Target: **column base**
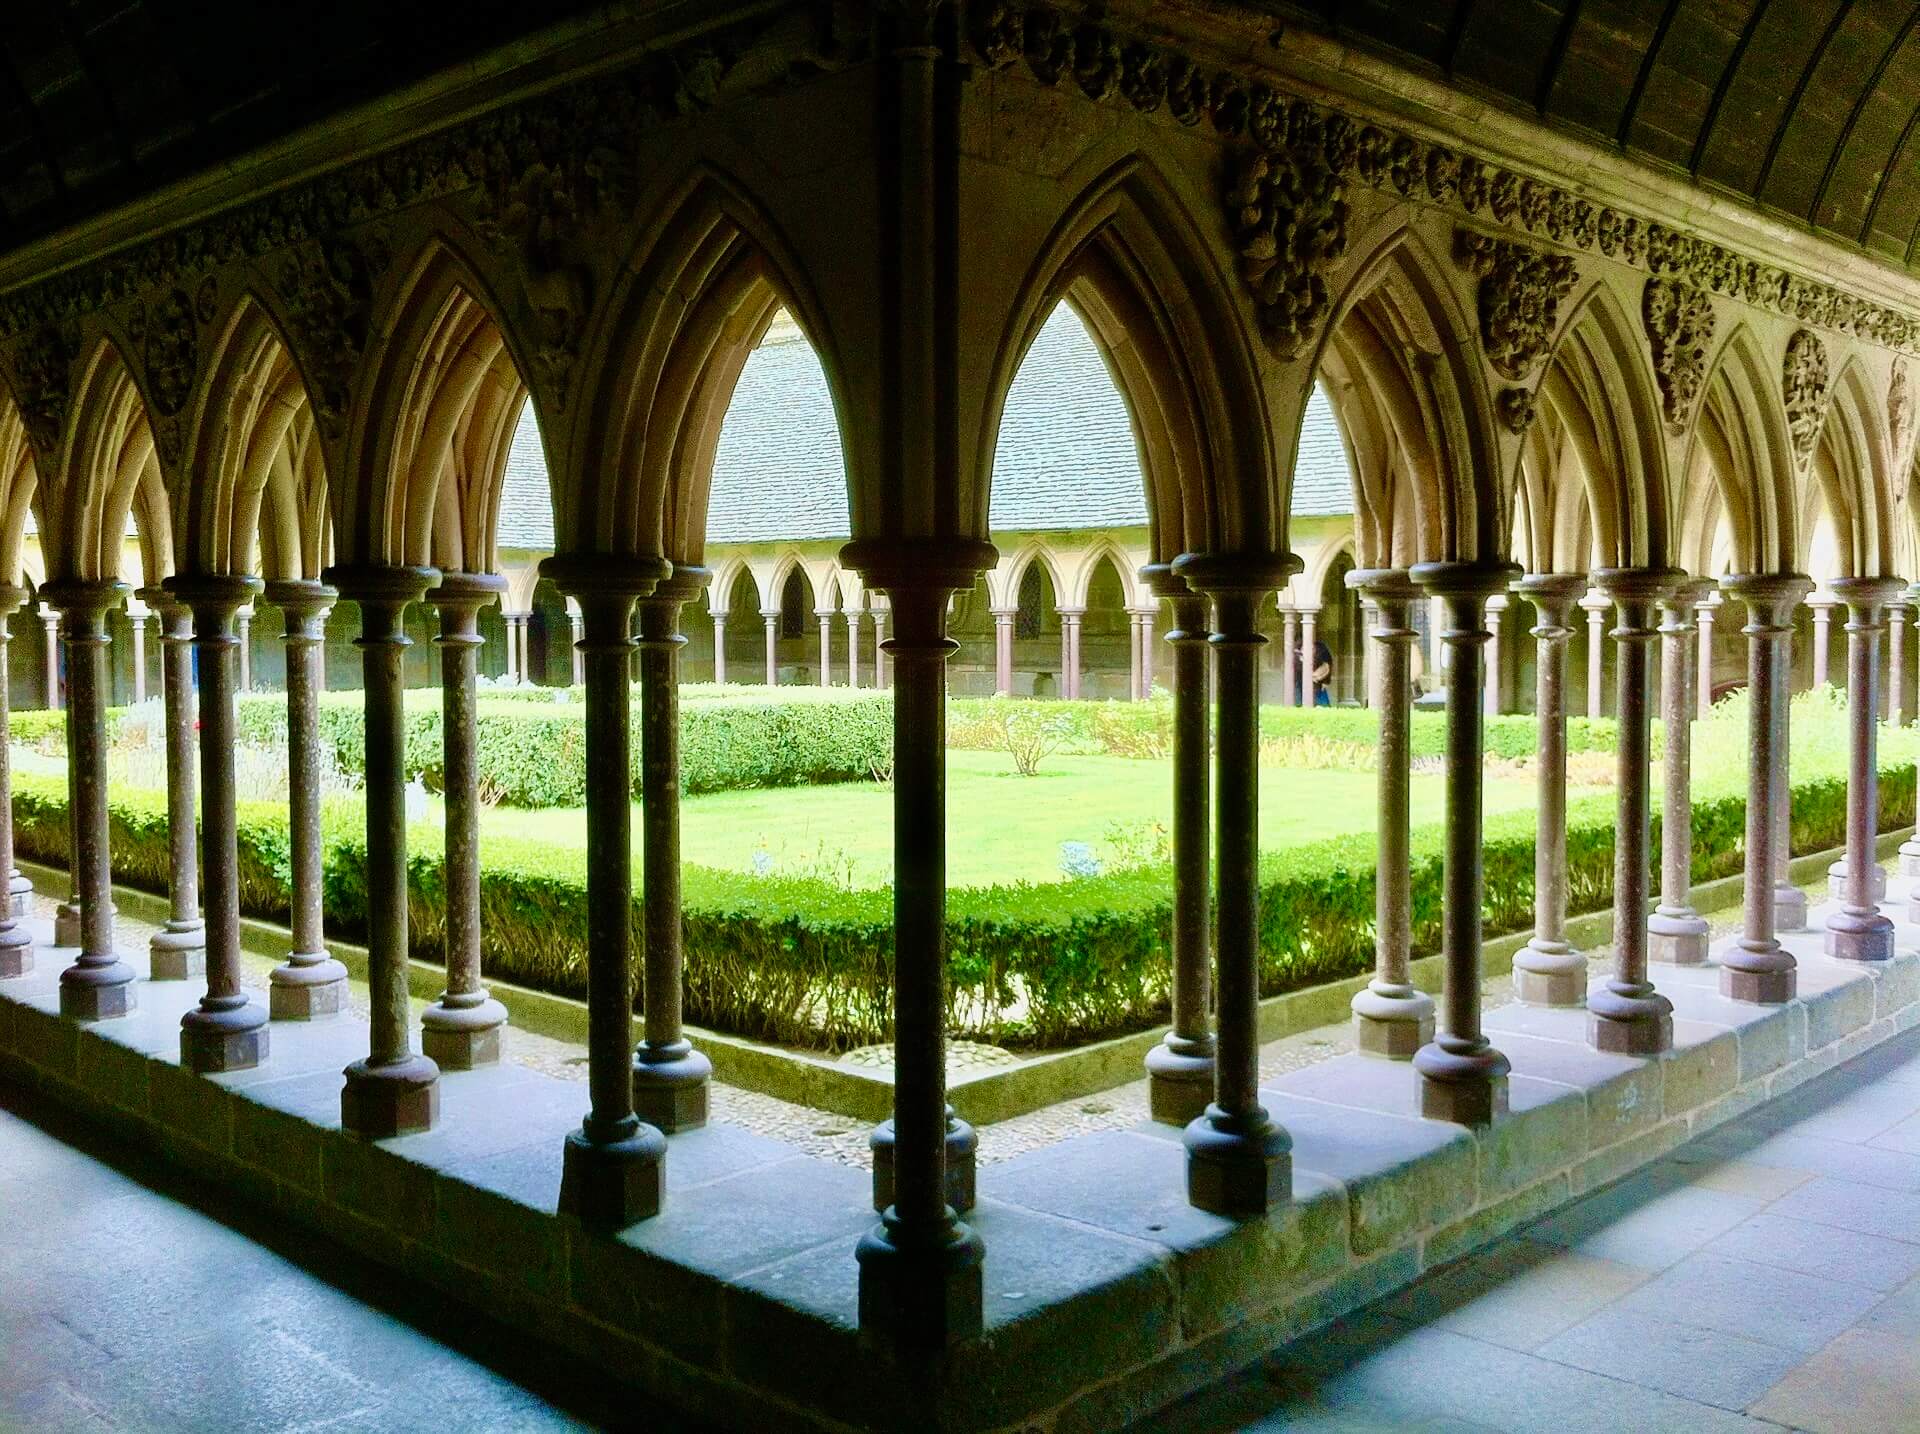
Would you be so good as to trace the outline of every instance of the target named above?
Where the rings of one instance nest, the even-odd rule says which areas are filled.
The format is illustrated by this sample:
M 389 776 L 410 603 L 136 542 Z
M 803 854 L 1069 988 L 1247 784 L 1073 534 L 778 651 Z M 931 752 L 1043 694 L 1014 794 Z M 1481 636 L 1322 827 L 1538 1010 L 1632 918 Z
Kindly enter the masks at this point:
M 181 1020 L 181 1063 L 185 1068 L 203 1074 L 253 1069 L 267 1061 L 270 1045 L 267 1012 L 256 1002 L 242 998 L 238 1004 L 211 1009 L 203 1005 L 186 1013 Z
M 1585 1003 L 1589 977 L 1586 958 L 1563 941 L 1551 941 L 1536 937 L 1514 957 L 1513 976 L 1516 997 L 1522 1004 L 1549 1007 L 1579 1007 Z
M 976 1200 L 977 1135 L 969 1124 L 960 1120 L 949 1105 L 946 1112 L 945 1161 L 945 1202 L 959 1215 L 973 1210 Z M 893 1121 L 889 1119 L 876 1126 L 869 1139 L 873 1171 L 873 1208 L 882 1213 L 895 1202 L 895 1130 Z
M 709 1119 L 712 1066 L 710 1060 L 684 1039 L 656 1047 L 643 1042 L 636 1050 L 631 1075 L 632 1100 L 639 1118 L 666 1134 L 703 1128 Z
M 81 914 L 78 905 L 72 902 L 62 902 L 57 906 L 53 923 L 53 945 L 57 948 L 77 948 L 81 942 Z
M 374 1140 L 430 1130 L 437 1121 L 439 1105 L 438 1067 L 430 1058 L 409 1055 L 392 1062 L 357 1061 L 345 1069 L 346 1084 L 341 1094 L 342 1129 Z
M 469 1070 L 497 1064 L 501 1058 L 503 1034 L 509 1014 L 503 1005 L 482 993 L 478 1003 L 450 1005 L 445 995 L 422 1012 L 422 1052 L 445 1070 Z
M 150 979 L 156 981 L 187 980 L 203 976 L 205 968 L 205 935 L 203 922 L 197 920 L 190 922 L 170 920 L 150 940 Z
M 1777 885 L 1774 889 L 1774 928 L 1776 932 L 1798 932 L 1808 928 L 1808 898 L 1804 892 L 1790 885 Z
M 117 1018 L 126 1015 L 136 1008 L 135 973 L 124 961 L 112 959 L 95 965 L 74 964 L 62 972 L 60 978 L 60 1007 L 62 1016 L 69 1019 L 89 1022 Z
M 1899 872 L 1901 876 L 1911 878 L 1920 878 L 1920 835 L 1905 841 L 1898 850 Z
M 0 932 L 0 979 L 12 979 L 28 974 L 34 969 L 33 944 L 31 934 L 23 927 L 16 925 Z
M 1770 942 L 1767 946 L 1756 948 L 1742 944 L 1722 959 L 1720 988 L 1723 995 L 1731 999 L 1760 1004 L 1782 1004 L 1794 998 L 1797 990 L 1797 964 L 1791 954 L 1780 948 L 1777 942 Z
M 1673 965 L 1703 965 L 1708 957 L 1710 927 L 1708 922 L 1690 907 L 1675 909 L 1661 907 L 1651 915 L 1648 922 L 1650 960 Z
M 16 869 L 11 876 L 8 887 L 14 918 L 26 917 L 34 889 L 31 881 Z
M 1215 1087 L 1214 1042 L 1209 1038 L 1203 1041 L 1186 1040 L 1169 1031 L 1160 1043 L 1148 1051 L 1144 1062 L 1149 1081 L 1150 1116 L 1155 1122 L 1183 1127 L 1203 1114 L 1212 1099 Z
M 903 1224 L 891 1210 L 884 1213 L 881 1226 L 861 1238 L 855 1253 L 859 1269 L 858 1322 L 863 1337 L 910 1350 L 936 1350 L 979 1337 L 984 1329 L 983 1242 L 965 1223 L 952 1219 L 923 1232 Z
M 1435 1006 L 1431 997 L 1409 985 L 1376 981 L 1356 994 L 1351 1003 L 1356 1051 L 1362 1054 L 1395 1060 L 1407 1060 L 1432 1039 L 1435 1028 Z
M 1669 1000 L 1648 987 L 1641 991 L 1620 991 L 1608 983 L 1589 998 L 1589 1040 L 1594 1049 L 1605 1053 L 1634 1056 L 1652 1056 L 1671 1050 L 1673 1034 L 1672 1004 Z
M 582 1129 L 567 1135 L 563 1153 L 563 1176 L 558 1205 L 559 1211 L 589 1228 L 609 1231 L 621 1229 L 659 1214 L 664 1198 L 664 1170 L 667 1148 L 665 1139 L 658 1131 L 634 1118 L 631 1133 L 613 1140 L 595 1141 Z
M 1415 1054 L 1412 1063 L 1421 1076 L 1420 1115 L 1472 1127 L 1490 1125 L 1508 1113 L 1509 1059 L 1482 1040 L 1475 1044 L 1462 1043 L 1452 1036 L 1441 1036 Z
M 273 1020 L 308 1021 L 331 1018 L 343 1012 L 347 1007 L 348 973 L 343 964 L 321 953 L 297 953 L 271 971 L 269 977 L 269 1008 Z
M 1830 899 L 1844 904 L 1848 899 L 1848 864 L 1844 858 L 1831 863 L 1828 871 Z M 1871 899 L 1877 903 L 1885 900 L 1887 891 L 1887 875 L 1884 867 L 1875 861 L 1869 869 L 1870 893 Z
M 1894 929 L 1891 921 L 1877 911 L 1842 910 L 1831 917 L 1826 924 L 1825 949 L 1827 954 L 1838 959 L 1858 961 L 1887 961 L 1894 956 Z
M 1257 1216 L 1291 1200 L 1291 1137 L 1257 1105 L 1242 1114 L 1230 1114 L 1214 1103 L 1185 1129 L 1183 1140 L 1187 1155 L 1187 1190 L 1189 1203 L 1202 1211 L 1234 1218 Z

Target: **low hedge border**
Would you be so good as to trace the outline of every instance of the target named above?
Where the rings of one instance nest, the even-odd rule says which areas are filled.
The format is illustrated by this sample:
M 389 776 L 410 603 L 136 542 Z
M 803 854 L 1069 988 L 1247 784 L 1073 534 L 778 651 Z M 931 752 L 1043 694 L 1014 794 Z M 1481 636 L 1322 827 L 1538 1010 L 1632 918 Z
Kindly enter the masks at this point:
M 1171 876 L 1162 864 L 1072 882 L 953 890 L 947 902 L 949 1025 L 960 1036 L 1019 1046 L 1054 1047 L 1152 1025 L 1164 1018 L 1168 997 Z M 687 1016 L 694 1022 L 755 1039 L 830 1051 L 889 1038 L 892 974 L 891 892 L 850 890 L 811 878 L 758 878 L 689 865 L 684 871 Z M 1360 974 L 1372 964 L 1375 843 L 1367 834 L 1291 848 L 1262 859 L 1260 987 L 1267 996 Z M 572 996 L 585 992 L 585 851 L 490 837 L 483 845 L 482 914 L 487 970 L 503 979 Z M 1522 930 L 1532 919 L 1534 832 L 1531 814 L 1516 812 L 1484 823 L 1487 935 Z M 250 915 L 283 920 L 288 911 L 289 851 L 284 809 L 256 802 L 239 809 L 239 870 L 242 907 Z M 364 823 L 357 802 L 337 801 L 325 813 L 325 903 L 331 929 L 351 939 L 364 935 L 366 906 Z M 168 844 L 163 793 L 114 792 L 109 803 L 115 876 L 138 888 L 165 890 Z M 1611 800 L 1599 795 L 1570 804 L 1568 862 L 1572 910 L 1603 909 L 1611 899 L 1615 816 Z M 1710 788 L 1695 794 L 1693 875 L 1699 882 L 1732 874 L 1742 865 L 1744 794 Z M 23 855 L 64 864 L 68 848 L 66 786 L 57 778 L 22 775 L 15 782 L 15 836 Z M 423 956 L 443 951 L 446 910 L 439 829 L 422 825 L 409 833 L 412 933 Z M 1843 845 L 1847 783 L 1835 774 L 1811 777 L 1793 788 L 1792 846 L 1799 853 Z M 1439 948 L 1443 830 L 1435 824 L 1413 833 L 1412 903 L 1415 951 L 1423 955 Z M 1910 761 L 1881 763 L 1881 824 L 1886 831 L 1912 824 L 1915 813 L 1915 765 Z M 633 940 L 643 941 L 637 893 Z

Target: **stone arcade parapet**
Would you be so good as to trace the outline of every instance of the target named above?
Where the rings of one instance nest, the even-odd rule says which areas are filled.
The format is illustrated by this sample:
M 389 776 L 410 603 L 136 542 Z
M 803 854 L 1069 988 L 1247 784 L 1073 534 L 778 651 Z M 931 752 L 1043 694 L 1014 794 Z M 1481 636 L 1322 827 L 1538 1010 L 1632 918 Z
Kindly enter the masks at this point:
M 856 1333 L 857 1275 L 846 1245 L 872 1221 L 863 1175 L 720 1124 L 674 1136 L 663 1213 L 613 1236 L 593 1236 L 557 1216 L 561 1137 L 584 1113 L 588 1089 L 513 1066 L 444 1074 L 444 1122 L 433 1133 L 369 1142 L 339 1131 L 339 1067 L 367 1045 L 358 1019 L 278 1027 L 273 1067 L 197 1078 L 179 1066 L 178 1018 L 193 1000 L 184 983 L 145 984 L 131 1016 L 82 1026 L 58 1016 L 58 959 L 0 987 L 0 1072 L 177 1164 L 502 1320 L 565 1346 L 622 1379 L 739 1428 L 1111 1430 L 1780 1094 L 1920 1020 L 1920 928 L 1899 926 L 1901 955 L 1877 965 L 1827 959 L 1816 933 L 1787 938 L 1800 960 L 1798 996 L 1773 1006 L 1722 997 L 1714 964 L 1661 970 L 1675 1009 L 1673 1051 L 1648 1061 L 1591 1050 L 1580 1011 L 1509 1006 L 1485 1017 L 1512 1064 L 1509 1114 L 1479 1131 L 1418 1118 L 1417 1076 L 1407 1064 L 1350 1055 L 1272 1081 L 1260 1098 L 1293 1136 L 1293 1197 L 1265 1217 L 1234 1223 L 1188 1205 L 1178 1132 L 1161 1127 L 1080 1137 L 984 1171 L 972 1223 L 985 1239 L 985 1341 L 958 1347 L 936 1392 L 925 1372 L 895 1369 Z M 1906 881 L 1887 908 L 1904 911 Z

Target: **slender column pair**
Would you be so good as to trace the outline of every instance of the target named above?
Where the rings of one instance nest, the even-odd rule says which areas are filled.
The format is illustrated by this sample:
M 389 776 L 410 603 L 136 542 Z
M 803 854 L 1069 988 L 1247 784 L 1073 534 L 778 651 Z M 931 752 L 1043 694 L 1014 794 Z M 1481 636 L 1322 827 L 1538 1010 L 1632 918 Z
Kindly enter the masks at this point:
M 824 686 L 832 685 L 832 625 L 835 614 L 831 609 L 818 611 L 820 661 L 817 685 Z
M 1567 776 L 1566 648 L 1573 633 L 1571 610 L 1588 584 L 1585 576 L 1574 574 L 1536 574 L 1523 577 L 1512 590 L 1533 604 L 1536 621 L 1530 632 L 1536 641 L 1537 796 L 1534 934 L 1514 960 L 1516 996 L 1522 1003 L 1557 1007 L 1584 1006 L 1588 981 L 1587 959 L 1567 941 L 1568 881 L 1566 830 Z
M 726 644 L 725 633 L 726 615 L 722 613 L 711 613 L 713 636 L 713 683 L 722 685 L 727 681 L 726 670 Z
M 696 598 L 712 576 L 706 568 L 677 564 L 652 592 L 639 597 L 641 684 L 641 789 L 643 834 L 644 946 L 642 993 L 645 1032 L 632 1057 L 632 1099 L 639 1118 L 667 1134 L 703 1127 L 708 1121 L 711 1062 L 686 1039 L 682 1022 L 683 964 L 683 917 L 680 852 L 679 657 L 686 640 L 678 631 L 682 605 Z
M 847 641 L 847 687 L 860 688 L 861 611 L 855 607 L 844 612 Z
M 285 649 L 292 920 L 290 955 L 269 976 L 269 1011 L 275 1020 L 313 1020 L 334 1017 L 345 1010 L 348 982 L 347 969 L 327 951 L 324 938 L 321 767 L 324 755 L 318 728 L 319 699 L 322 692 L 326 617 L 339 596 L 334 588 L 314 580 L 274 580 L 265 584 L 264 599 L 283 612 Z
M 1713 635 L 1717 611 L 1723 600 L 1717 590 L 1711 589 L 1696 604 L 1695 613 L 1699 631 L 1694 677 L 1698 716 L 1705 717 L 1711 715 L 1713 704 L 1714 670 L 1714 654 Z
M 1773 898 L 1775 930 L 1797 932 L 1808 928 L 1808 896 L 1792 881 L 1791 783 L 1790 779 L 1792 679 L 1793 675 L 1794 607 L 1789 605 L 1781 618 L 1785 631 L 1778 637 L 1779 655 L 1773 673 L 1775 695 L 1771 709 L 1772 737 L 1771 750 L 1779 768 L 1779 781 L 1773 785 L 1772 803 L 1774 875 Z
M 1014 640 L 1017 609 L 997 608 L 992 610 L 995 633 L 995 690 L 997 696 L 1011 696 L 1013 688 Z
M 780 614 L 778 610 L 769 611 L 763 611 L 763 618 L 765 653 L 765 684 L 769 686 L 778 685 L 778 646 Z
M 1669 569 L 1629 568 L 1601 570 L 1594 579 L 1616 606 L 1617 815 L 1614 848 L 1614 971 L 1588 994 L 1589 1037 L 1596 1050 L 1647 1057 L 1672 1048 L 1672 1004 L 1648 980 L 1651 816 L 1650 788 L 1652 648 L 1657 635 L 1655 608 L 1674 593 L 1684 575 Z
M 1442 951 L 1444 972 L 1443 1025 L 1433 1040 L 1414 1054 L 1413 1063 L 1421 1078 L 1421 1114 L 1468 1125 L 1487 1125 L 1507 1112 L 1509 1061 L 1487 1041 L 1481 1025 L 1481 949 L 1484 876 L 1482 860 L 1484 648 L 1490 639 L 1485 616 L 1486 599 L 1506 589 L 1513 575 L 1509 566 L 1466 562 L 1432 562 L 1411 569 L 1412 579 L 1432 596 L 1443 599 L 1445 615 L 1439 638 L 1444 645 L 1447 694 L 1446 827 L 1443 867 Z
M 46 710 L 61 710 L 64 704 L 61 687 L 60 640 L 60 612 L 52 603 L 46 600 L 43 588 L 42 601 L 38 610 L 43 623 L 45 636 L 44 661 L 46 702 Z
M 1484 712 L 1487 717 L 1499 716 L 1502 710 L 1502 632 L 1504 613 L 1509 604 L 1509 598 L 1503 593 L 1496 593 L 1487 600 L 1487 617 L 1490 639 L 1486 651 L 1486 680 L 1484 690 Z
M 581 1128 L 566 1137 L 559 1209 L 594 1228 L 620 1228 L 658 1213 L 664 1194 L 665 1138 L 638 1117 L 633 1103 L 631 918 L 632 914 L 630 682 L 634 600 L 651 593 L 672 571 L 663 558 L 609 555 L 559 555 L 543 561 L 540 571 L 580 605 L 583 629 L 578 656 L 584 666 L 587 773 L 589 1082 L 591 1106 Z
M 499 1062 L 507 1009 L 490 995 L 481 980 L 479 782 L 477 743 L 477 659 L 483 640 L 478 629 L 479 612 L 506 590 L 505 579 L 493 574 L 446 571 L 425 599 L 438 615 L 439 632 L 433 640 L 441 653 L 443 710 L 444 862 L 447 919 L 445 940 L 446 990 L 422 1013 L 422 1050 L 440 1069 L 467 1070 Z
M 135 1008 L 134 971 L 116 954 L 108 836 L 108 801 L 105 745 L 107 613 L 124 599 L 126 587 L 118 582 L 68 577 L 51 580 L 40 589 L 44 601 L 58 613 L 67 662 L 68 685 L 67 727 L 74 904 L 77 908 L 77 958 L 60 976 L 61 1013 L 74 1020 L 95 1021 L 123 1016 Z
M 1815 687 L 1829 684 L 1831 668 L 1831 629 L 1834 612 L 1842 605 L 1836 594 L 1823 593 L 1808 600 L 1813 622 L 1813 683 Z
M 1173 686 L 1172 743 L 1173 784 L 1171 830 L 1173 875 L 1171 1029 L 1146 1055 L 1151 1113 L 1154 1120 L 1184 1127 L 1204 1114 L 1214 1093 L 1216 1044 L 1212 1027 L 1211 1003 L 1208 666 L 1209 658 L 1208 604 L 1167 563 L 1144 567 L 1141 580 L 1168 602 L 1174 624 L 1165 637 L 1172 651 Z
M 204 974 L 206 931 L 200 910 L 196 821 L 198 768 L 195 744 L 197 721 L 193 675 L 193 619 L 189 607 L 163 588 L 145 588 L 138 593 L 159 620 L 167 773 L 170 907 L 168 919 L 150 940 L 150 977 L 156 981 L 193 979 Z
M 251 1069 L 267 1061 L 270 1048 L 269 1009 L 246 992 L 241 983 L 240 919 L 234 750 L 238 740 L 236 712 L 239 637 L 236 630 L 237 613 L 262 589 L 259 579 L 239 574 L 182 573 L 165 581 L 166 594 L 191 611 L 200 685 L 201 870 L 205 913 L 205 996 L 181 1020 L 181 1061 L 186 1068 L 203 1073 Z
M 1411 755 L 1412 649 L 1419 636 L 1411 625 L 1411 606 L 1420 594 L 1404 569 L 1351 571 L 1346 578 L 1348 586 L 1362 593 L 1372 619 L 1369 632 L 1373 654 L 1369 703 L 1379 715 L 1377 757 L 1376 966 L 1372 981 L 1352 999 L 1357 1048 L 1361 1053 L 1406 1060 L 1434 1039 L 1435 1007 L 1432 998 L 1411 985 L 1410 770 Z
M 11 617 L 27 599 L 25 590 L 16 586 L 0 583 L 0 874 L 15 872 L 10 769 L 10 739 L 9 720 L 10 682 L 8 659 Z M 0 980 L 29 974 L 34 967 L 32 935 L 19 919 L 24 913 L 20 908 L 24 903 L 10 899 L 0 900 Z
M 411 641 L 405 633 L 405 611 L 441 579 L 437 570 L 423 567 L 368 565 L 331 568 L 324 579 L 360 609 L 361 635 L 354 641 L 363 658 L 368 928 L 368 979 L 371 1009 L 369 1054 L 346 1067 L 342 1101 L 342 1128 L 372 1139 L 430 1129 L 438 1121 L 440 1069 L 430 1057 L 412 1051 L 408 970 L 410 944 L 404 753 L 403 660 Z
M 571 684 L 577 687 L 584 685 L 585 661 L 582 645 L 584 629 L 584 617 L 577 603 L 569 602 L 569 618 L 572 640 L 571 651 Z
M 1292 707 L 1301 705 L 1300 680 L 1299 613 L 1294 608 L 1282 609 L 1282 693 L 1281 702 L 1283 706 Z
M 1913 607 L 1910 589 L 1901 586 L 1886 607 L 1889 634 L 1887 666 L 1887 692 L 1883 695 L 1882 706 L 1887 721 L 1896 726 L 1910 725 L 1912 716 L 1907 677 L 1908 623 Z
M 1721 991 L 1730 998 L 1777 1005 L 1792 999 L 1797 987 L 1796 961 L 1777 940 L 1775 882 L 1788 831 L 1776 812 L 1788 789 L 1786 730 L 1787 664 L 1794 609 L 1811 589 L 1811 581 L 1795 574 L 1758 574 L 1727 577 L 1720 586 L 1727 597 L 1743 602 L 1747 607 L 1750 784 L 1746 812 L 1743 934 L 1721 959 Z
M 1605 625 L 1612 606 L 1605 594 L 1593 585 L 1578 604 L 1587 613 L 1587 674 L 1586 679 L 1587 717 L 1596 719 L 1604 716 L 1604 679 Z
M 142 590 L 135 592 L 128 602 L 127 613 L 131 635 L 133 698 L 134 705 L 144 704 L 147 694 L 146 623 L 151 614 Z
M 945 665 L 957 645 L 945 633 L 951 595 L 968 590 L 996 558 L 991 545 L 969 539 L 857 540 L 842 550 L 842 561 L 888 597 L 896 632 L 886 647 L 895 664 L 894 735 L 894 815 L 895 1085 L 891 1130 L 876 1133 L 876 1147 L 891 1146 L 889 1204 L 857 1248 L 860 1325 L 916 1348 L 977 1334 L 982 1327 L 982 1241 L 960 1218 L 960 1202 L 971 1204 L 974 1135 L 946 1103 L 945 882 L 946 878 L 945 773 Z
M 888 614 L 887 607 L 877 605 L 871 609 L 875 636 L 874 665 L 874 685 L 877 690 L 887 690 L 890 685 L 887 658 L 886 633 Z
M 1698 965 L 1707 960 L 1709 925 L 1691 904 L 1692 859 L 1691 790 L 1691 725 L 1695 708 L 1695 687 L 1705 682 L 1696 672 L 1695 619 L 1711 624 L 1711 608 L 1704 603 L 1712 585 L 1705 579 L 1686 579 L 1661 599 L 1663 762 L 1661 897 L 1648 923 L 1650 960 L 1677 965 Z
M 1062 665 L 1063 671 L 1062 696 L 1077 700 L 1082 694 L 1082 627 L 1084 608 L 1059 608 L 1058 612 L 1062 626 Z
M 1202 1210 L 1235 1217 L 1261 1214 L 1291 1196 L 1291 1138 L 1269 1115 L 1259 1098 L 1259 852 L 1258 831 L 1260 650 L 1267 644 L 1257 625 L 1258 610 L 1302 565 L 1292 554 L 1185 554 L 1172 565 L 1175 573 L 1213 601 L 1215 618 L 1209 645 L 1215 656 L 1216 708 L 1215 846 L 1217 1026 L 1214 1101 L 1185 1130 L 1188 1200 Z
M 1827 920 L 1825 943 L 1828 955 L 1851 960 L 1888 960 L 1895 953 L 1893 924 L 1878 908 L 1885 895 L 1885 875 L 1874 852 L 1878 823 L 1877 733 L 1880 716 L 1878 637 L 1885 627 L 1885 605 L 1897 597 L 1903 585 L 1893 578 L 1855 577 L 1833 581 L 1832 589 L 1848 606 L 1849 777 L 1842 907 Z

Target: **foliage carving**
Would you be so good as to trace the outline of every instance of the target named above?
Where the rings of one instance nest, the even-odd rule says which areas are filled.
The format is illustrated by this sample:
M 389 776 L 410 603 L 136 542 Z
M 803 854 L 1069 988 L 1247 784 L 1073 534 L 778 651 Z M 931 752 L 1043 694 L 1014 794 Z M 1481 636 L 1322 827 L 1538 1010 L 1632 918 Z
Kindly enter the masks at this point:
M 1257 150 L 1244 157 L 1234 174 L 1226 198 L 1240 272 L 1251 289 L 1264 333 L 1278 355 L 1295 358 L 1325 319 L 1331 301 L 1323 270 L 1346 252 L 1347 211 L 1342 184 L 1317 145 L 1302 141 L 1278 150 Z
M 1545 357 L 1558 323 L 1559 303 L 1571 292 L 1577 277 L 1577 263 L 1569 256 L 1544 253 L 1520 244 L 1462 228 L 1456 232 L 1455 258 L 1462 268 L 1478 277 L 1477 304 L 1481 337 L 1486 356 L 1498 372 L 1510 380 L 1522 380 L 1532 373 Z
M 1684 432 L 1704 383 L 1716 318 L 1711 298 L 1706 292 L 1675 279 L 1649 278 L 1643 294 L 1643 321 L 1649 340 L 1655 372 L 1661 391 L 1668 430 L 1677 436 Z
M 1790 437 L 1797 461 L 1804 466 L 1810 459 L 1824 419 L 1830 382 L 1829 367 L 1825 348 L 1818 336 L 1809 330 L 1800 329 L 1789 340 L 1783 366 L 1783 397 Z

